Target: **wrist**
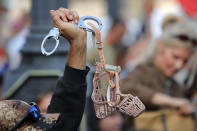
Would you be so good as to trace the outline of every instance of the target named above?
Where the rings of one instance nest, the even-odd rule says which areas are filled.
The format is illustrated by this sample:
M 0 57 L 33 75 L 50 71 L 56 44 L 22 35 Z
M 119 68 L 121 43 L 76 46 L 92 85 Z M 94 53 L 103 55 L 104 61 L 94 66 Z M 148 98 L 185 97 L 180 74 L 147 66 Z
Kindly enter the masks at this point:
M 75 38 L 72 39 L 68 42 L 70 42 L 70 46 L 76 48 L 82 49 L 86 48 L 86 32 L 82 30 L 80 30 L 81 32 L 76 35 Z
M 84 36 L 80 36 L 75 39 L 71 41 L 70 42 L 70 48 L 69 55 L 71 55 L 71 57 L 82 57 L 86 56 L 86 37 Z
M 70 50 L 68 56 L 68 61 L 67 63 L 70 67 L 83 70 L 84 68 L 85 70 L 86 64 L 86 36 L 82 35 L 77 36 L 75 39 L 74 39 L 70 41 Z
M 178 107 L 176 98 L 170 97 L 169 95 L 169 101 L 168 106 L 173 108 L 177 108 Z

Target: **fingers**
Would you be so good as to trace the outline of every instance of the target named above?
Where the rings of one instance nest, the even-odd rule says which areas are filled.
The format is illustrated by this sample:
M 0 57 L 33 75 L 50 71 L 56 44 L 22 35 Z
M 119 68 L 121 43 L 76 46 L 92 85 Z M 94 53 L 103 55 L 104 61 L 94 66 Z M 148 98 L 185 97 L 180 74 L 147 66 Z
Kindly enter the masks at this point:
M 182 100 L 179 105 L 178 112 L 181 114 L 189 114 L 193 113 L 193 107 L 188 100 L 182 99 Z
M 62 21 L 71 23 L 76 24 L 78 24 L 79 18 L 79 16 L 77 12 L 75 11 L 73 11 L 68 9 L 62 8 L 60 8 L 56 11 Z
M 62 15 L 63 13 L 66 18 L 68 22 L 72 22 L 73 18 L 73 17 L 70 10 L 68 9 L 63 8 L 59 8 L 58 11 L 62 13 Z
M 74 23 L 77 24 L 78 24 L 79 18 L 79 16 L 77 12 L 76 11 L 72 11 L 73 19 Z
M 77 11 L 73 11 L 68 9 L 62 8 L 57 9 L 64 14 L 65 14 L 66 19 L 67 17 L 68 22 L 75 24 L 78 22 L 76 22 L 78 15 L 76 12 Z
M 76 11 L 72 11 L 68 9 L 63 8 L 59 8 L 59 9 L 55 11 L 53 10 L 50 11 L 50 13 L 52 17 L 53 21 L 53 26 L 58 28 L 60 32 L 61 36 L 62 36 L 68 39 L 68 40 L 72 40 L 76 39 L 80 36 L 85 36 L 83 31 L 74 24 L 78 24 L 79 18 L 79 16 L 77 12 Z
M 65 13 L 59 10 L 56 11 L 60 18 L 63 22 L 68 22 L 66 15 L 64 14 Z
M 64 24 L 63 19 L 62 21 L 60 16 L 56 11 L 52 10 L 51 9 L 50 13 L 53 20 L 53 24 L 54 26 L 59 28 L 60 27 Z

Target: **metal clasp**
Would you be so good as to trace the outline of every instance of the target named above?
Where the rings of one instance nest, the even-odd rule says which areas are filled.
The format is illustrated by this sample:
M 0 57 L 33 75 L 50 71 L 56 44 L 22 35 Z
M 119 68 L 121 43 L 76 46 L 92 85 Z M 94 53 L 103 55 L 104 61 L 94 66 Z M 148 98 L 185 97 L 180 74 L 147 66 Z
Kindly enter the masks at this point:
M 41 50 L 42 54 L 48 56 L 54 53 L 57 48 L 59 44 L 59 40 L 60 34 L 59 29 L 55 27 L 53 27 L 49 32 L 49 34 L 45 36 L 45 37 L 42 42 L 41 46 Z M 102 28 L 102 24 L 101 20 L 96 17 L 92 16 L 84 16 L 79 19 L 78 27 L 84 29 L 86 31 L 90 32 L 94 32 L 91 28 L 87 27 L 84 22 L 86 20 L 91 20 L 95 21 L 98 25 L 99 26 L 98 29 L 101 30 Z M 55 47 L 54 48 L 51 52 L 47 52 L 44 47 L 44 46 L 49 38 L 50 40 L 51 38 L 55 39 L 56 43 Z
M 94 32 L 92 29 L 87 27 L 84 22 L 86 20 L 91 20 L 95 21 L 98 25 L 99 26 L 98 29 L 101 30 L 103 26 L 101 20 L 96 17 L 92 16 L 84 16 L 80 18 L 79 21 L 78 26 L 79 28 L 83 28 L 85 30 L 90 32 Z

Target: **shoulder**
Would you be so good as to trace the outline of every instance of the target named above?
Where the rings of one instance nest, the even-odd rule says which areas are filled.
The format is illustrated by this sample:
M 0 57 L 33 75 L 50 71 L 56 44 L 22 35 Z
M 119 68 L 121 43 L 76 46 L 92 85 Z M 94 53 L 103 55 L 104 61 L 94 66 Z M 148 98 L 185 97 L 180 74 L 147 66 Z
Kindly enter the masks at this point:
M 153 65 L 152 65 L 148 63 L 142 63 L 138 65 L 137 65 L 133 71 L 128 74 L 131 76 L 135 76 L 136 77 L 140 76 L 141 77 L 145 77 L 151 75 L 154 71 L 155 70 Z
M 158 75 L 158 74 L 154 66 L 148 63 L 142 63 L 138 65 L 137 65 L 134 70 L 127 74 L 127 76 L 123 79 L 121 80 L 121 84 L 124 85 L 129 83 L 130 86 L 132 82 L 134 84 L 136 85 L 137 84 L 142 84 L 149 83 L 153 82 L 153 79 L 151 78 L 159 76 Z

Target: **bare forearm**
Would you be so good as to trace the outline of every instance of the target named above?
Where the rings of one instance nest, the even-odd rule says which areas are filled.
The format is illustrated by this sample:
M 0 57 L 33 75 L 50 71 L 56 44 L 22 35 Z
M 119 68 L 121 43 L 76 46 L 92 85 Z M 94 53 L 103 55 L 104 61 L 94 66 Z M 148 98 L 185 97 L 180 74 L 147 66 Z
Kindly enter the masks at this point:
M 177 109 L 177 111 L 181 114 L 189 115 L 193 113 L 194 109 L 193 105 L 186 99 L 185 98 L 181 98 L 173 97 L 160 93 L 156 93 L 152 98 L 152 104 L 159 106 L 167 107 L 171 107 L 172 108 Z
M 152 104 L 163 107 L 170 107 L 175 108 L 176 106 L 174 103 L 174 98 L 164 94 L 160 93 L 155 93 L 152 98 L 151 103 L 152 101 Z
M 86 65 L 86 35 L 84 35 L 80 36 L 78 39 L 72 40 L 70 46 L 71 44 L 70 50 L 68 56 L 68 60 L 67 65 L 73 68 L 79 69 L 81 70 L 85 69 Z
M 59 9 L 55 11 L 53 10 L 50 11 L 53 21 L 53 26 L 59 28 L 60 34 L 69 41 L 70 45 L 70 52 L 69 50 L 67 65 L 73 68 L 77 69 L 81 69 L 81 70 L 85 69 L 86 63 L 86 32 L 78 27 L 76 24 L 78 23 L 79 17 L 76 11 L 72 11 L 68 9 L 63 8 L 59 8 Z

